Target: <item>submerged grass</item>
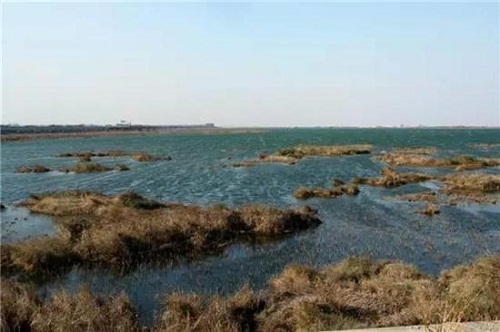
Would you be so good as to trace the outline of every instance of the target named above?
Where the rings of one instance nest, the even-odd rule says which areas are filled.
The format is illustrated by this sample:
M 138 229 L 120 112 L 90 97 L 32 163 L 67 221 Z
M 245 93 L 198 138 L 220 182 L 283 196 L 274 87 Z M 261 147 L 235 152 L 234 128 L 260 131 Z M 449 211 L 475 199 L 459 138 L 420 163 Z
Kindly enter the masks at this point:
M 165 297 L 163 309 L 157 316 L 156 325 L 147 330 L 160 331 L 309 331 L 440 323 L 499 320 L 500 313 L 500 255 L 480 258 L 474 264 L 459 266 L 443 272 L 437 279 L 421 273 L 409 265 L 388 261 L 375 261 L 364 258 L 349 258 L 337 264 L 318 269 L 296 264 L 290 265 L 269 281 L 267 288 L 258 293 L 253 292 L 247 285 L 230 297 L 213 296 L 209 298 L 200 295 L 174 293 Z M 134 309 L 125 295 L 106 297 L 92 295 L 88 289 L 83 288 L 74 295 L 63 292 L 53 295 L 45 304 L 36 296 L 32 286 L 2 278 L 1 298 L 2 330 L 65 331 L 139 331 L 148 329 L 139 325 Z
M 19 271 L 34 274 L 44 274 L 48 269 L 57 270 L 77 263 L 94 264 L 105 266 L 128 266 L 148 260 L 164 260 L 181 256 L 196 256 L 217 252 L 235 241 L 255 241 L 275 238 L 317 226 L 321 223 L 312 209 L 278 209 L 261 205 L 247 206 L 235 209 L 222 207 L 204 208 L 193 206 L 163 204 L 143 197 L 137 194 L 129 193 L 113 197 L 91 192 L 70 191 L 55 194 L 33 195 L 22 205 L 34 212 L 53 215 L 60 230 L 59 236 L 52 238 L 41 238 L 10 245 L 2 246 L 2 262 L 6 261 L 5 267 L 14 273 Z

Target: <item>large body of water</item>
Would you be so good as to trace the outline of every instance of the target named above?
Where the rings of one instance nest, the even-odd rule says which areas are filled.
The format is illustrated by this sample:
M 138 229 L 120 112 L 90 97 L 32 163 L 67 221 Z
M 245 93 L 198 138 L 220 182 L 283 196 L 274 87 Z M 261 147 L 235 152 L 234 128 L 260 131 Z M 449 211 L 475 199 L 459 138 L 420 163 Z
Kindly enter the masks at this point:
M 425 272 L 436 275 L 443 269 L 471 261 L 482 255 L 500 253 L 500 207 L 495 205 L 443 206 L 440 214 L 431 218 L 414 213 L 422 204 L 397 201 L 389 198 L 395 195 L 426 190 L 436 184 L 426 183 L 391 189 L 363 186 L 359 196 L 330 199 L 313 199 L 303 202 L 293 198 L 293 191 L 302 186 L 330 186 L 334 177 L 349 181 L 356 176 L 377 176 L 383 166 L 366 155 L 328 158 L 307 158 L 294 165 L 269 164 L 251 168 L 233 168 L 232 163 L 299 144 L 333 145 L 367 143 L 374 145 L 375 153 L 398 147 L 436 146 L 443 155 L 465 154 L 500 158 L 500 149 L 477 149 L 471 145 L 479 143 L 500 143 L 500 130 L 495 129 L 280 129 L 257 134 L 219 135 L 178 135 L 138 136 L 36 141 L 1 144 L 2 202 L 9 206 L 2 214 L 2 242 L 18 241 L 27 235 L 38 235 L 52 232 L 50 219 L 33 215 L 13 207 L 14 203 L 24 200 L 31 193 L 72 189 L 96 190 L 110 195 L 132 190 L 157 200 L 202 205 L 221 203 L 232 206 L 255 202 L 284 207 L 307 204 L 318 210 L 323 224 L 316 229 L 272 243 L 257 246 L 237 245 L 230 247 L 224 255 L 211 257 L 195 262 L 183 262 L 168 266 L 156 267 L 143 266 L 122 276 L 106 271 L 75 268 L 60 278 L 44 283 L 40 289 L 43 294 L 62 288 L 73 290 L 86 283 L 95 292 L 110 293 L 126 292 L 138 309 L 144 322 L 151 322 L 161 300 L 158 295 L 175 291 L 229 294 L 247 282 L 257 289 L 264 287 L 268 279 L 279 272 L 288 264 L 294 262 L 318 266 L 334 263 L 352 255 L 399 260 L 413 264 Z M 56 172 L 41 174 L 15 174 L 15 168 L 39 163 L 53 169 L 73 164 L 76 160 L 53 157 L 59 153 L 92 150 L 99 151 L 111 149 L 138 151 L 171 156 L 174 160 L 140 164 L 127 158 L 101 158 L 104 164 L 126 163 L 132 169 L 127 172 L 109 172 L 94 174 L 67 174 Z M 499 167 L 481 171 L 500 174 Z M 442 170 L 423 169 L 428 172 L 447 172 Z

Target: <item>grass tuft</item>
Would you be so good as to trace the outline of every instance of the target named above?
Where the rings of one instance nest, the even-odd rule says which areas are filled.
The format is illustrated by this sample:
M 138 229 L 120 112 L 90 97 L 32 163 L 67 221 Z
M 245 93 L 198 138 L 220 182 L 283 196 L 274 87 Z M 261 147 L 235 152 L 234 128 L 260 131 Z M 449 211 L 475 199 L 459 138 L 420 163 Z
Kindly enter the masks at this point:
M 16 173 L 43 173 L 50 172 L 50 169 L 42 165 L 35 165 L 33 166 L 26 166 L 20 167 L 16 169 Z

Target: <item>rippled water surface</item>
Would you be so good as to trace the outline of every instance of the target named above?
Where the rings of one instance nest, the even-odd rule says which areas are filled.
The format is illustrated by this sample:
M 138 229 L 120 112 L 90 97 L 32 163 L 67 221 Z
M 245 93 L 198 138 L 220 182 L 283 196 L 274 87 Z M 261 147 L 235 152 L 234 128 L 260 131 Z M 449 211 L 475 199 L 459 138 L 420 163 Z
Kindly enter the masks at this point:
M 272 153 L 278 149 L 299 144 L 320 144 L 324 145 L 368 143 L 374 145 L 375 153 L 397 147 L 436 146 L 443 155 L 455 154 L 500 157 L 500 149 L 476 149 L 471 144 L 484 143 L 500 143 L 500 129 L 281 129 L 258 134 L 216 135 L 166 135 L 35 141 L 2 144 L 2 202 L 9 206 L 2 214 L 2 242 L 22 240 L 26 234 L 38 236 L 49 235 L 54 231 L 45 218 L 17 210 L 12 205 L 27 198 L 30 193 L 76 189 L 96 190 L 110 195 L 131 190 L 159 200 L 204 205 L 219 203 L 234 206 L 252 202 L 260 202 L 283 207 L 307 204 L 318 210 L 323 223 L 320 227 L 279 241 L 258 246 L 236 245 L 229 248 L 223 256 L 214 256 L 194 262 L 183 262 L 157 267 L 145 266 L 125 274 L 75 268 L 60 278 L 41 285 L 41 293 L 49 293 L 62 287 L 75 291 L 81 284 L 88 284 L 93 290 L 106 293 L 126 292 L 138 308 L 144 322 L 151 322 L 161 299 L 157 295 L 177 290 L 208 293 L 231 293 L 248 281 L 255 288 L 262 288 L 268 279 L 293 261 L 318 266 L 336 262 L 350 255 L 359 255 L 400 260 L 410 263 L 431 274 L 437 274 L 443 269 L 472 260 L 480 255 L 500 252 L 500 207 L 492 205 L 484 206 L 474 205 L 442 208 L 440 215 L 430 218 L 414 213 L 422 203 L 409 203 L 390 199 L 393 195 L 427 190 L 437 184 L 431 182 L 392 189 L 362 187 L 360 196 L 298 201 L 291 195 L 300 186 L 330 186 L 334 177 L 347 181 L 356 176 L 376 176 L 382 167 L 380 163 L 371 160 L 369 155 L 329 158 L 307 158 L 295 165 L 270 164 L 251 168 L 233 168 L 231 164 L 244 159 L 255 158 L 262 152 Z M 172 156 L 173 160 L 150 163 L 138 163 L 126 158 L 102 158 L 100 162 L 110 165 L 125 163 L 132 169 L 127 172 L 108 172 L 97 174 L 67 174 L 56 172 L 41 174 L 15 174 L 16 167 L 37 164 L 58 168 L 76 163 L 72 158 L 54 158 L 57 153 L 90 150 L 101 150 L 117 149 Z M 491 168 L 484 172 L 500 174 L 500 168 Z M 443 172 L 439 170 L 425 169 L 429 172 Z

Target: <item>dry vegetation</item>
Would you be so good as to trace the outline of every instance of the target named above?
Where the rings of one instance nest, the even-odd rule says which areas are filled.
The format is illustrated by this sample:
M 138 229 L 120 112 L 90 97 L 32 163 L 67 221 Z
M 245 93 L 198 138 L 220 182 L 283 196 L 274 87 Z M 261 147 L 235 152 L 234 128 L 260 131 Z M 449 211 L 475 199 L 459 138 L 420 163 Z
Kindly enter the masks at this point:
M 245 288 L 232 297 L 225 299 L 217 297 L 205 304 L 198 296 L 174 294 L 168 298 L 158 324 L 160 331 L 311 331 L 371 327 L 498 319 L 500 315 L 500 276 L 497 272 L 500 267 L 500 256 L 482 259 L 470 266 L 459 267 L 443 273 L 437 280 L 420 273 L 410 266 L 392 262 L 375 262 L 364 259 L 350 258 L 341 263 L 318 270 L 298 265 L 290 265 L 281 274 L 270 281 L 268 289 L 257 295 Z
M 37 296 L 32 285 L 15 282 L 2 278 L 1 283 L 1 306 L 2 331 L 93 331 L 140 331 L 136 313 L 126 296 L 101 297 L 92 295 L 88 289 L 81 289 L 73 295 L 63 291 L 53 296 L 48 302 L 44 303 Z
M 58 154 L 56 157 L 77 158 L 82 162 L 86 162 L 91 161 L 92 158 L 97 157 L 114 157 L 112 158 L 121 157 L 129 157 L 136 161 L 141 162 L 147 162 L 163 160 L 171 160 L 170 156 L 164 157 L 156 156 L 143 152 L 128 152 L 120 150 L 112 150 L 108 151 L 94 152 L 90 151 L 78 152 L 64 153 Z
M 165 205 L 132 193 L 113 197 L 90 192 L 64 192 L 55 194 L 33 195 L 23 205 L 33 212 L 53 215 L 60 230 L 59 236 L 51 238 L 38 238 L 11 245 L 2 245 L 2 270 L 12 273 L 25 272 L 30 274 L 41 275 L 79 263 L 107 266 L 127 267 L 152 259 L 161 261 L 183 257 L 199 256 L 220 251 L 235 241 L 256 241 L 277 238 L 289 233 L 298 232 L 321 224 L 312 209 L 286 210 L 257 205 L 231 209 L 223 207 L 203 208 L 195 206 L 175 205 Z
M 250 167 L 268 163 L 274 163 L 295 164 L 304 157 L 313 156 L 325 156 L 327 157 L 362 154 L 367 154 L 371 153 L 371 145 L 356 145 L 334 146 L 299 145 L 295 147 L 283 149 L 272 155 L 266 155 L 264 154 L 260 155 L 258 159 L 246 160 L 232 165 L 236 167 Z
M 164 160 L 171 160 L 171 157 L 163 157 L 155 156 L 142 152 L 137 152 L 139 153 L 135 153 L 131 154 L 131 158 L 136 161 L 141 162 L 148 162 Z
M 355 196 L 359 194 L 359 187 L 355 184 L 345 184 L 339 180 L 336 179 L 334 183 L 334 188 L 300 188 L 295 191 L 294 197 L 298 199 L 307 199 L 315 197 L 326 198 L 333 198 L 345 195 L 351 196 Z
M 199 295 L 175 293 L 167 296 L 162 312 L 158 316 L 153 331 L 309 331 L 438 323 L 453 322 L 499 320 L 500 313 L 500 255 L 480 259 L 470 265 L 459 266 L 444 272 L 436 279 L 421 273 L 411 266 L 391 261 L 373 261 L 362 258 L 349 258 L 338 264 L 319 269 L 293 264 L 286 267 L 282 273 L 270 280 L 267 288 L 256 294 L 247 285 L 234 295 L 226 298 L 217 296 L 208 299 Z M 73 296 L 63 292 L 55 295 L 45 304 L 35 295 L 33 288 L 28 285 L 2 279 L 2 330 L 67 331 L 137 331 L 146 329 L 139 326 L 134 310 L 125 296 L 95 297 L 86 289 L 82 289 Z
M 352 181 L 357 184 L 365 184 L 375 186 L 381 186 L 390 188 L 399 186 L 411 183 L 415 183 L 427 181 L 434 179 L 435 177 L 427 174 L 415 173 L 400 173 L 390 167 L 385 167 L 381 172 L 382 176 L 378 178 L 356 178 Z
M 443 167 L 454 168 L 457 170 L 473 170 L 488 167 L 493 167 L 500 166 L 500 158 L 481 158 L 469 156 L 458 156 L 446 158 L 438 158 L 431 156 L 425 151 L 416 152 L 396 150 L 392 152 L 375 157 L 376 160 L 379 160 L 391 165 L 396 166 L 425 167 Z
M 87 162 L 80 162 L 73 166 L 67 168 L 63 168 L 58 171 L 69 173 L 69 172 L 80 173 L 90 173 L 110 171 L 126 171 L 130 169 L 129 167 L 124 164 L 119 164 L 113 167 L 104 166 L 104 165 Z
M 500 175 L 492 175 L 472 173 L 457 173 L 435 178 L 441 182 L 443 186 L 438 192 L 426 192 L 415 194 L 411 194 L 399 196 L 400 199 L 412 202 L 422 201 L 432 204 L 440 204 L 455 205 L 462 202 L 471 203 L 479 203 L 496 204 L 500 203 L 500 198 L 498 194 L 500 191 Z
M 42 165 L 35 165 L 33 166 L 25 166 L 17 168 L 15 172 L 18 173 L 43 173 L 50 172 L 50 169 Z
M 437 214 L 440 214 L 440 210 L 438 206 L 436 204 L 428 203 L 426 207 L 418 211 L 420 213 L 429 216 L 433 216 Z

